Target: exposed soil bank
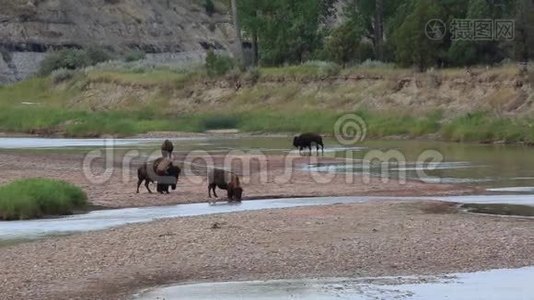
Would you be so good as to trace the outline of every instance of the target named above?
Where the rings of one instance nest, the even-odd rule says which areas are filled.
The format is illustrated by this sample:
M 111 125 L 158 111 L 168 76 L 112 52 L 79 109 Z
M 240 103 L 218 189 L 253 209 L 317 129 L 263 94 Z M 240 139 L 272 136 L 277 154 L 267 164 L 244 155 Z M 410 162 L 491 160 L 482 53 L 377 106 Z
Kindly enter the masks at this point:
M 451 204 L 436 202 L 419 202 L 401 203 L 382 202 L 357 204 L 299 208 L 164 220 L 151 223 L 126 226 L 111 230 L 83 234 L 0 248 L 0 277 L 2 281 L 2 299 L 126 299 L 138 290 L 159 285 L 182 282 L 279 279 L 290 278 L 381 276 L 392 275 L 421 275 L 534 265 L 534 222 L 529 220 L 456 213 Z

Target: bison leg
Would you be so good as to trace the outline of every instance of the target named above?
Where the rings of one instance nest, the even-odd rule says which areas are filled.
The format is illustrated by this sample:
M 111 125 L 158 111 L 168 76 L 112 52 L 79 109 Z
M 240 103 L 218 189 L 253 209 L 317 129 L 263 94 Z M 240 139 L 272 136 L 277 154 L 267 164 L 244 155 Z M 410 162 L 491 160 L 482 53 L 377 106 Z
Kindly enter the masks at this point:
M 139 188 L 143 181 L 143 179 L 138 179 L 137 186 L 136 194 L 137 193 L 139 193 Z
M 233 200 L 233 189 L 232 187 L 228 187 L 227 192 L 227 197 L 229 202 L 232 202 Z
M 212 183 L 208 185 L 208 191 L 210 200 L 209 201 L 208 201 L 210 205 L 215 204 L 216 202 L 216 200 L 211 200 L 212 199 L 211 194 L 211 190 L 213 190 L 214 196 L 217 197 L 216 193 L 215 192 L 215 185 L 216 187 L 215 183 Z
M 149 180 L 145 180 L 145 186 L 149 193 L 153 193 L 152 192 L 149 187 L 149 182 L 150 184 Z
M 212 189 L 213 193 L 215 198 L 218 198 L 218 195 L 216 193 L 216 185 L 214 185 Z
M 215 183 L 212 183 L 208 185 L 208 190 L 209 198 L 211 198 L 211 191 L 213 190 L 214 197 L 216 198 L 218 197 L 215 191 L 216 185 Z

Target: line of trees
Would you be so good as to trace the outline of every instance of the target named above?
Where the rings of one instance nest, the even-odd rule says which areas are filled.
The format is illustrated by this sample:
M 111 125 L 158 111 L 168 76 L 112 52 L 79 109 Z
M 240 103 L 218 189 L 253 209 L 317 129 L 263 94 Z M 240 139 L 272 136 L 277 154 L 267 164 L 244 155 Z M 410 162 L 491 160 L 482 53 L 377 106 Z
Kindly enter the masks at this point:
M 252 44 L 253 62 L 265 65 L 278 65 L 299 63 L 313 59 L 334 61 L 343 65 L 361 62 L 369 59 L 396 63 L 402 66 L 416 66 L 422 70 L 434 66 L 438 67 L 461 66 L 480 64 L 495 64 L 507 59 L 514 61 L 526 61 L 534 56 L 534 3 L 529 0 L 290 0 L 231 0 L 232 8 L 238 8 L 234 12 L 244 38 Z M 515 19 L 515 38 L 511 40 L 492 40 L 478 41 L 470 40 L 453 40 L 449 29 L 443 38 L 437 40 L 429 39 L 425 31 L 426 23 L 432 19 L 438 19 L 449 25 L 453 19 Z

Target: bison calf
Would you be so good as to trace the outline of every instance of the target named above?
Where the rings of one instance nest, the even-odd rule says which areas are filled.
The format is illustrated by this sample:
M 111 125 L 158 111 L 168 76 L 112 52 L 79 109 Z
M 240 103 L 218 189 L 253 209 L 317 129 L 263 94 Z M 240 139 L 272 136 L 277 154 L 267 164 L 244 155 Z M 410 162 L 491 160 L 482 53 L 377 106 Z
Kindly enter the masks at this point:
M 236 174 L 226 171 L 219 169 L 214 169 L 208 172 L 208 194 L 211 199 L 211 190 L 216 198 L 218 197 L 215 191 L 215 187 L 226 190 L 228 199 L 230 202 L 235 201 L 241 202 L 243 190 L 240 185 L 239 178 Z M 209 204 L 215 204 L 216 200 L 212 201 L 210 198 Z
M 145 182 L 145 186 L 149 193 L 153 193 L 152 192 L 149 187 L 150 182 L 157 182 L 157 192 L 162 193 L 169 193 L 169 186 L 174 190 L 176 189 L 176 185 L 181 171 L 179 167 L 173 165 L 172 161 L 165 158 L 157 158 L 154 162 L 150 163 L 145 163 L 140 167 L 138 168 L 138 172 L 137 193 L 139 193 L 139 188 L 143 181 Z
M 322 138 L 320 135 L 313 133 L 305 133 L 298 136 L 295 136 L 293 140 L 293 146 L 298 148 L 299 150 L 299 154 L 301 153 L 302 149 L 307 148 L 309 149 L 311 156 L 312 148 L 312 144 L 316 144 L 316 152 L 318 155 L 319 146 L 321 146 L 322 153 L 324 154 L 324 147 L 323 143 Z

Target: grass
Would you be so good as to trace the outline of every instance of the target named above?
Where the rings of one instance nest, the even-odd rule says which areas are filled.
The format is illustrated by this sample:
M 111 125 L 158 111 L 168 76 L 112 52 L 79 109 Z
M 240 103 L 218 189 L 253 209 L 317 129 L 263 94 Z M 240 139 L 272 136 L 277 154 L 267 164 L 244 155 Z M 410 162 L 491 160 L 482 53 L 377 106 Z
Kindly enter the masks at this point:
M 14 220 L 31 219 L 51 215 L 61 215 L 70 214 L 77 210 L 85 209 L 87 202 L 87 196 L 81 189 L 69 183 L 62 181 L 47 179 L 35 178 L 19 180 L 0 187 L 0 219 L 5 220 Z
M 115 67 L 105 65 L 87 68 L 60 82 L 54 82 L 51 77 L 30 79 L 16 84 L 0 87 L 0 131 L 63 135 L 73 137 L 93 137 L 106 135 L 125 136 L 152 131 L 182 131 L 201 132 L 206 130 L 235 128 L 247 132 L 294 132 L 313 131 L 325 134 L 333 134 L 335 121 L 345 113 L 356 113 L 366 120 L 368 138 L 381 138 L 391 136 L 404 136 L 412 138 L 433 134 L 447 141 L 466 142 L 517 142 L 534 143 L 534 119 L 522 118 L 498 117 L 487 111 L 468 114 L 447 119 L 438 111 L 421 114 L 411 111 L 380 110 L 376 111 L 361 109 L 360 103 L 370 97 L 382 97 L 389 92 L 388 80 L 412 74 L 412 70 L 392 68 L 386 65 L 350 67 L 341 71 L 335 64 L 320 62 L 312 62 L 301 65 L 278 68 L 259 68 L 260 84 L 242 87 L 238 92 L 230 92 L 218 87 L 221 83 L 227 86 L 229 78 L 207 78 L 204 71 L 198 69 L 188 70 L 128 65 Z M 356 81 L 349 84 L 333 84 L 320 79 L 337 74 L 345 76 L 362 72 L 390 79 L 378 81 L 370 86 L 368 82 Z M 465 69 L 435 71 L 447 77 L 465 76 Z M 490 100 L 498 106 L 502 99 L 510 99 L 506 94 L 496 94 L 498 99 Z M 505 74 L 512 74 L 513 68 L 507 66 L 490 71 L 497 72 L 502 69 Z M 301 80 L 319 80 L 317 84 L 303 84 Z M 206 98 L 210 100 L 207 105 L 196 105 L 204 102 Z M 112 93 L 109 100 L 103 98 Z
M 458 142 L 480 142 L 487 143 L 499 141 L 505 143 L 515 143 L 522 142 L 530 144 L 534 143 L 534 134 L 533 130 L 534 120 L 528 119 L 496 118 L 487 113 L 479 112 L 478 113 L 468 114 L 464 116 L 458 117 L 443 126 L 442 131 L 443 137 L 447 140 Z
M 86 78 L 91 82 L 100 83 L 105 83 L 136 86 L 144 88 L 161 87 L 171 89 L 178 89 L 183 88 L 188 81 L 192 78 L 193 74 L 176 72 L 170 70 L 158 69 L 147 71 L 143 69 L 139 69 L 138 71 L 122 72 L 124 71 L 89 71 Z

